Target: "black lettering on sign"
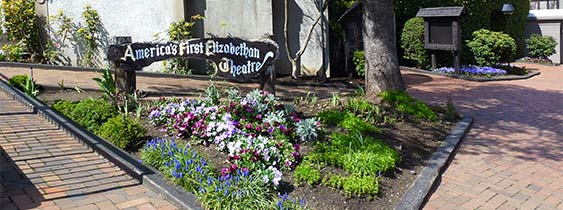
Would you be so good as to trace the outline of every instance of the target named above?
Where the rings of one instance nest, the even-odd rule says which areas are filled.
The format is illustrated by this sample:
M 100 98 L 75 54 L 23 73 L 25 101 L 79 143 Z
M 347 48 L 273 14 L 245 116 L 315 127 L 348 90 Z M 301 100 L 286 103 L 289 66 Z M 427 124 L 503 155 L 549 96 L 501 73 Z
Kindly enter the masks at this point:
M 217 75 L 230 78 L 240 81 L 246 81 L 257 76 L 261 72 L 265 70 L 271 65 L 273 65 L 278 56 L 278 46 L 273 40 L 257 41 L 248 41 L 238 38 L 210 38 L 208 39 L 192 39 L 178 42 L 156 43 L 134 43 L 123 45 L 111 45 L 108 49 L 108 59 L 121 65 L 126 65 L 128 70 L 139 70 L 155 62 L 180 57 L 206 59 L 214 62 L 218 68 Z

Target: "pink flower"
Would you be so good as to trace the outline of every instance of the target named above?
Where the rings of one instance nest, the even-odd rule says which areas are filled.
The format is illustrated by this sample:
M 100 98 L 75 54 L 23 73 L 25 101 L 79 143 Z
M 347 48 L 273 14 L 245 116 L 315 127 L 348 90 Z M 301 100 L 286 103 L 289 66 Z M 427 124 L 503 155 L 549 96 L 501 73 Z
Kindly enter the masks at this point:
M 257 114 L 259 115 L 256 115 L 256 119 L 258 120 L 262 119 L 262 115 L 261 114 Z
M 257 132 L 261 132 L 262 131 L 262 127 L 261 126 L 257 126 L 256 129 Z
M 253 126 L 252 125 L 252 124 L 248 123 L 246 126 L 246 129 L 250 130 L 250 128 L 251 130 Z

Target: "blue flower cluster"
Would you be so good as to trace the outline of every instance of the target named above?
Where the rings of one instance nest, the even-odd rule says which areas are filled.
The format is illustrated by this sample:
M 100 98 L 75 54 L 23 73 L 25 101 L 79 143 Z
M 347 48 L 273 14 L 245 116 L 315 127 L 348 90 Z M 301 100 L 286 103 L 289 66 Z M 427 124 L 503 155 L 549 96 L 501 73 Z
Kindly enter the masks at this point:
M 272 204 L 269 188 L 256 176 L 251 175 L 248 169 L 238 169 L 233 173 L 217 177 L 214 176 L 213 169 L 209 167 L 206 161 L 187 145 L 179 145 L 173 140 L 155 138 L 147 143 L 142 150 L 141 157 L 144 164 L 150 165 L 158 169 L 175 182 L 189 191 L 197 195 L 201 200 L 205 207 L 212 209 L 233 209 L 240 208 L 255 209 L 256 207 L 271 208 Z M 282 203 L 289 199 L 287 195 L 282 198 Z M 304 201 L 299 202 L 304 206 Z
M 503 75 L 507 74 L 507 71 L 500 69 L 488 66 L 485 66 L 481 67 L 473 65 L 468 65 L 470 66 L 462 66 L 460 69 L 462 74 L 470 75 L 491 76 L 499 75 Z M 433 71 L 442 73 L 451 74 L 455 73 L 455 69 L 452 67 L 443 67 L 436 69 Z

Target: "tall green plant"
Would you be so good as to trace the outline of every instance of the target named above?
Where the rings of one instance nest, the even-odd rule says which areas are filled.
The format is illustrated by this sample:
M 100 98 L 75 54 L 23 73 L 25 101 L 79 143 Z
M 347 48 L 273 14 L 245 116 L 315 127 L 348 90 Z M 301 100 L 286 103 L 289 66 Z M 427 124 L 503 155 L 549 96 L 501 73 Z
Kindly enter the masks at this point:
M 108 68 L 105 68 L 102 72 L 101 78 L 92 78 L 98 85 L 100 88 L 104 93 L 104 95 L 115 102 L 116 94 L 117 93 L 116 88 L 115 82 L 113 76 Z
M 84 53 L 80 57 L 78 64 L 79 66 L 96 67 L 98 66 L 97 55 L 99 54 L 100 40 L 102 36 L 102 30 L 101 19 L 97 11 L 97 10 L 92 9 L 90 5 L 86 5 L 85 10 L 82 14 L 84 20 L 84 24 L 78 28 L 76 32 L 79 40 L 82 42 L 84 49 Z
M 480 66 L 491 66 L 496 65 L 500 62 L 509 62 L 513 55 L 516 49 L 516 45 L 514 39 L 507 35 L 501 32 L 496 32 L 485 29 L 481 29 L 473 33 L 473 40 L 468 41 L 467 45 L 470 49 L 473 54 L 476 62 Z
M 194 21 L 203 18 L 200 16 L 194 16 L 191 21 L 182 20 L 171 24 L 166 32 L 170 40 L 174 41 L 178 41 L 188 39 L 192 37 L 192 29 L 195 23 Z M 191 74 L 188 64 L 188 59 L 184 58 L 178 58 L 170 60 L 167 64 L 167 67 L 166 67 L 169 72 L 183 74 Z
M 4 14 L 4 26 L 6 30 L 8 40 L 13 41 L 20 41 L 24 43 L 26 51 L 31 54 L 36 53 L 38 54 L 41 50 L 37 20 L 35 13 L 35 1 L 23 0 L 2 0 L 2 7 Z
M 33 76 L 27 76 L 26 82 L 24 87 L 23 87 L 25 94 L 29 95 L 30 96 L 35 98 L 39 93 L 39 90 L 38 90 L 36 85 L 32 77 Z

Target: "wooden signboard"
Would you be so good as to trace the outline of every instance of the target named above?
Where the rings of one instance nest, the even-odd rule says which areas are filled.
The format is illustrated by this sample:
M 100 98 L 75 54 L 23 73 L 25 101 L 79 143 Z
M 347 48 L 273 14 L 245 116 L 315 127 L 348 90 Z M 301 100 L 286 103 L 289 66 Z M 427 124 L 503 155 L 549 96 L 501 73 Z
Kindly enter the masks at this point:
M 245 82 L 258 76 L 262 76 L 262 80 L 274 77 L 273 66 L 279 55 L 278 45 L 273 40 L 255 41 L 249 41 L 238 38 L 207 38 L 203 39 L 193 39 L 177 42 L 155 43 L 133 43 L 109 46 L 108 51 L 108 59 L 113 62 L 116 69 L 120 69 L 127 72 L 132 72 L 137 71 L 155 62 L 179 57 L 204 59 L 212 61 L 216 64 L 216 73 L 217 75 L 241 82 Z M 273 80 L 271 82 L 272 88 L 273 90 Z M 131 87 L 125 87 L 125 89 L 131 89 Z
M 450 51 L 454 54 L 454 64 L 457 74 L 459 74 L 461 51 L 462 44 L 461 39 L 461 28 L 459 22 L 459 20 L 464 11 L 464 7 L 436 7 L 434 8 L 422 8 L 417 12 L 417 17 L 422 17 L 424 20 L 424 26 L 425 32 L 424 36 L 425 44 L 425 49 L 431 50 Z M 431 53 L 432 65 L 432 69 L 436 68 L 435 54 Z

